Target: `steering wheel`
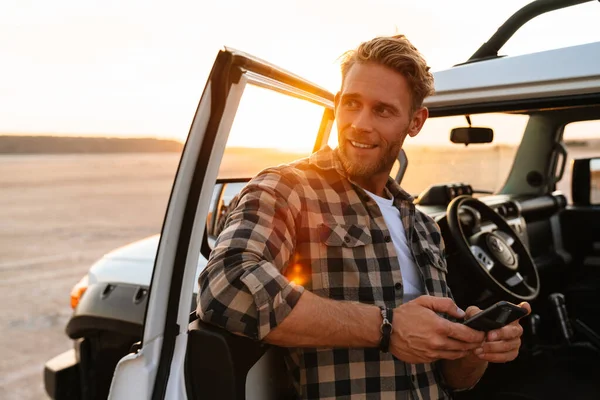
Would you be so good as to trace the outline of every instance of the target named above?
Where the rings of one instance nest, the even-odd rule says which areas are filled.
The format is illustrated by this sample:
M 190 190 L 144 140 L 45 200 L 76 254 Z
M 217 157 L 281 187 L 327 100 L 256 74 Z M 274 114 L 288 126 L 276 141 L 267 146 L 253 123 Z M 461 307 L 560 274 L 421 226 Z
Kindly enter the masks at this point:
M 522 241 L 504 219 L 490 207 L 475 198 L 463 195 L 452 200 L 447 208 L 446 215 L 450 233 L 460 254 L 467 264 L 468 268 L 476 274 L 484 282 L 485 286 L 502 299 L 513 302 L 530 301 L 538 296 L 540 289 L 540 282 L 538 273 L 532 258 Z M 488 232 L 475 228 L 473 233 L 468 237 L 465 233 L 459 217 L 459 210 L 466 207 L 473 209 L 481 214 L 482 218 L 493 223 L 497 226 L 497 231 Z

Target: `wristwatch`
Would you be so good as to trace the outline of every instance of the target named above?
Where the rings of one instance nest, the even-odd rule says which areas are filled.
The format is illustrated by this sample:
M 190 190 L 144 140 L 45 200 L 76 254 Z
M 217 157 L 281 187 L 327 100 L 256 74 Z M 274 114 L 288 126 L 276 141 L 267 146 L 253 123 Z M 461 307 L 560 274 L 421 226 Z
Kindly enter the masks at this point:
M 381 352 L 388 353 L 389 349 L 390 340 L 392 329 L 393 309 L 390 309 L 385 307 L 381 307 L 381 313 L 383 320 L 380 330 L 381 330 L 382 336 L 380 342 L 379 348 Z

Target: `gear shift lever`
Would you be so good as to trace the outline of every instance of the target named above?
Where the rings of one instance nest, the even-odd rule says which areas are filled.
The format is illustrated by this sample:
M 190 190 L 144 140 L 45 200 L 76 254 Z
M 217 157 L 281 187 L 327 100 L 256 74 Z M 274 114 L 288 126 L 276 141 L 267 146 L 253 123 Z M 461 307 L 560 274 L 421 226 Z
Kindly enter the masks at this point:
M 570 344 L 573 338 L 574 334 L 573 329 L 570 322 L 566 308 L 564 295 L 560 293 L 551 293 L 548 298 L 554 309 L 560 328 L 562 336 L 566 343 Z
M 539 328 L 541 320 L 540 316 L 537 314 L 531 314 L 527 320 L 528 324 L 523 326 L 528 338 L 527 342 L 530 350 L 536 352 L 539 345 Z
M 539 332 L 539 327 L 541 320 L 540 316 L 537 314 L 532 314 L 530 318 L 530 324 L 531 334 L 533 337 L 537 337 Z

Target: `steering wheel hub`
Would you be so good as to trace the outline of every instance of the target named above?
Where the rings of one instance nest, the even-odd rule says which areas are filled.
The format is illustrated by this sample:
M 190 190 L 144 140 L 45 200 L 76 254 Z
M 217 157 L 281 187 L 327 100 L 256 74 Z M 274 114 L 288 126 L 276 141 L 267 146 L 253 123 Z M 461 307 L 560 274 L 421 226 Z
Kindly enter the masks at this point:
M 493 233 L 490 233 L 486 235 L 485 241 L 488 249 L 492 256 L 499 262 L 506 267 L 512 270 L 516 271 L 518 268 L 517 260 L 517 256 L 507 243 L 506 243 L 502 237 Z

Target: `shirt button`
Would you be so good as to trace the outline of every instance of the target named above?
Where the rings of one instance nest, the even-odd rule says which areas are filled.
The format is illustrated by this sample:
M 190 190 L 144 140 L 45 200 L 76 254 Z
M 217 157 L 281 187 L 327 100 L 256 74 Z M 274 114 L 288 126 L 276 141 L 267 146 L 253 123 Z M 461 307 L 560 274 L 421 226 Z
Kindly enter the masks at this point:
M 391 237 L 389 236 L 385 236 L 384 241 L 385 239 L 385 242 L 389 243 L 391 241 Z
M 349 236 L 345 236 L 344 239 L 345 242 L 348 243 L 352 240 L 351 239 Z
M 396 290 L 401 290 L 402 288 L 402 283 L 398 282 L 394 284 L 394 286 Z

